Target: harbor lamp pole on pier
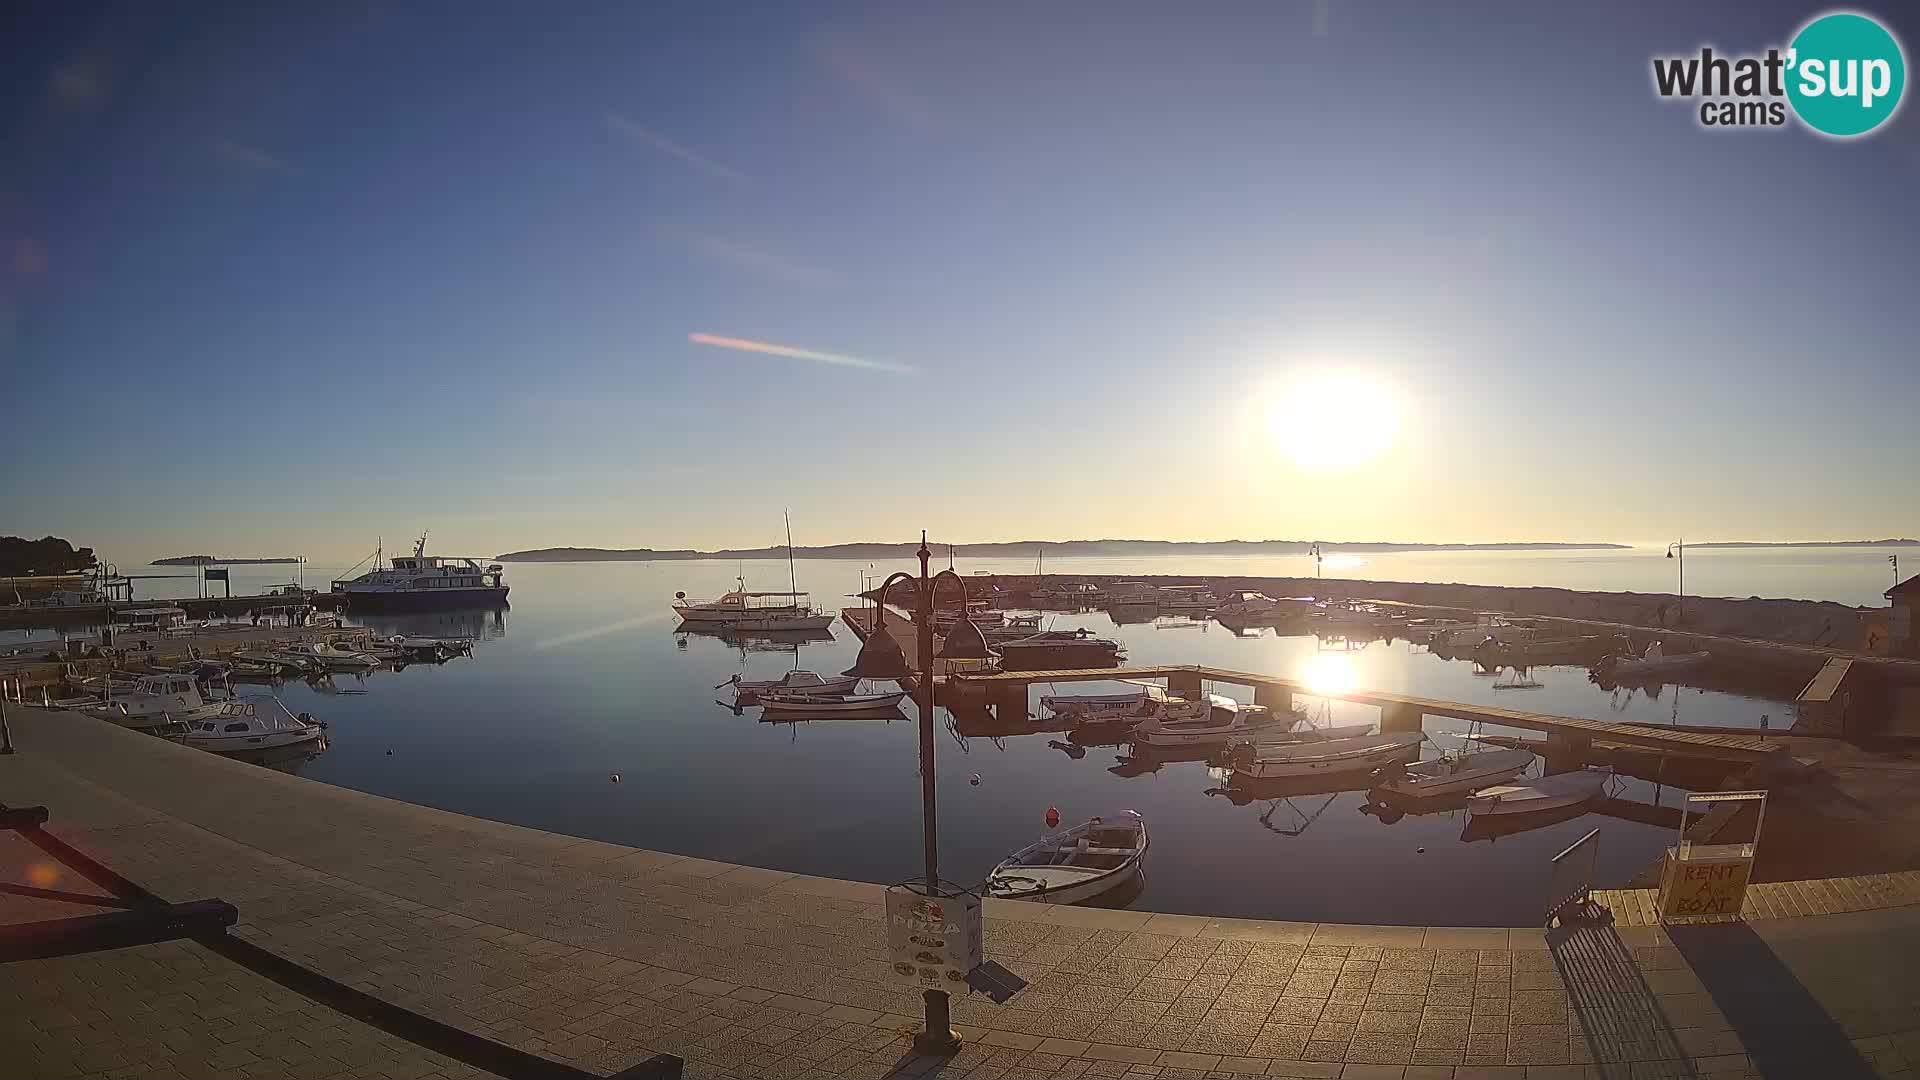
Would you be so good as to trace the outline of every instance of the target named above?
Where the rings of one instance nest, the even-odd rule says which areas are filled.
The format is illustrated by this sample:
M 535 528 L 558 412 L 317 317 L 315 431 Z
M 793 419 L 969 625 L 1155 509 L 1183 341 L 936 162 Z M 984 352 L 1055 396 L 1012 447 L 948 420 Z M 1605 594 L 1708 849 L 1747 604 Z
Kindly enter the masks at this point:
M 919 578 L 900 571 L 887 577 L 877 593 L 874 621 L 853 667 L 843 674 L 872 679 L 912 679 L 919 710 L 919 752 L 923 805 L 924 888 L 929 899 L 958 894 L 943 892 L 938 870 L 934 709 L 934 630 L 935 592 L 943 580 L 951 580 L 961 596 L 960 619 L 943 643 L 938 656 L 942 659 L 982 660 L 991 657 L 983 634 L 968 616 L 966 582 L 951 568 L 929 576 L 930 553 L 924 532 L 917 554 L 920 564 Z M 925 1028 L 913 1040 L 917 1054 L 948 1057 L 958 1051 L 960 1038 L 951 1028 L 949 995 L 944 989 L 925 989 Z M 885 628 L 886 598 L 893 585 L 903 581 L 915 587 L 914 621 L 920 670 L 916 672 L 906 659 L 900 645 Z
M 1668 545 L 1665 558 L 1675 559 L 1678 552 L 1677 568 L 1678 572 L 1677 592 L 1679 611 L 1684 612 L 1684 541 L 1677 541 Z

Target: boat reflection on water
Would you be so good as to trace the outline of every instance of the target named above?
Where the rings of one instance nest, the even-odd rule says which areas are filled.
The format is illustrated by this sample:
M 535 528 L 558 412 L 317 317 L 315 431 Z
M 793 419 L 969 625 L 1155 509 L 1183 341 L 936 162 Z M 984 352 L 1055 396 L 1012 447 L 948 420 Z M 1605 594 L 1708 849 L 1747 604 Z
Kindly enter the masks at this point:
M 1368 773 L 1363 772 L 1340 775 L 1267 778 L 1251 778 L 1231 770 L 1216 769 L 1209 772 L 1226 774 L 1225 784 L 1206 789 L 1204 793 L 1210 797 L 1225 797 L 1235 805 L 1242 806 L 1271 800 L 1365 791 L 1369 783 Z
M 1151 857 L 1150 853 L 1137 864 L 1128 880 L 1097 896 L 1077 903 L 1072 906 L 1113 909 L 1124 909 L 1129 907 L 1141 897 L 1146 887 L 1146 863 Z
M 682 622 L 674 631 L 677 646 L 684 649 L 693 638 L 716 640 L 743 652 L 769 652 L 792 651 L 803 645 L 815 643 L 830 643 L 836 640 L 831 629 L 783 631 L 736 630 L 718 625 L 694 624 Z
M 371 629 L 378 638 L 394 637 L 466 638 L 478 642 L 503 638 L 506 634 L 508 605 L 503 602 L 495 605 L 455 608 L 425 612 L 362 614 L 350 612 L 351 622 Z
M 1491 842 L 1503 837 L 1547 827 L 1574 820 L 1594 811 L 1595 803 L 1590 802 L 1535 812 L 1501 815 L 1487 815 L 1471 817 L 1460 838 L 1462 842 L 1470 843 L 1483 840 Z
M 257 750 L 231 751 L 220 756 L 291 774 L 298 774 L 302 767 L 328 750 L 329 738 L 323 735 L 318 738 L 307 742 Z

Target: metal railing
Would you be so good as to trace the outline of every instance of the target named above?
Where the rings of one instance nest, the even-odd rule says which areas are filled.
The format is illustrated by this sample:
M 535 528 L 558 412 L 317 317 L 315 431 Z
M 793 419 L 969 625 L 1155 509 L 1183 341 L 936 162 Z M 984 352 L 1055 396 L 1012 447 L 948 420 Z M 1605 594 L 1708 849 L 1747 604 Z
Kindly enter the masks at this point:
M 1593 829 L 1553 858 L 1544 920 L 1550 925 L 1558 918 L 1564 925 L 1569 915 L 1591 915 L 1597 907 L 1592 900 L 1592 895 L 1599 842 L 1599 829 Z

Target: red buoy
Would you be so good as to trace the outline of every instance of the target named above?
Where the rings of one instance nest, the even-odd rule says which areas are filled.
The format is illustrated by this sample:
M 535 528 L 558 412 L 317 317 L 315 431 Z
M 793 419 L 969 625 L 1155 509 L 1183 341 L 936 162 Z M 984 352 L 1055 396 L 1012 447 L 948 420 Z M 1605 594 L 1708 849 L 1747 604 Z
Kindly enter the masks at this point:
M 1049 806 L 1045 814 L 1045 821 L 1048 827 L 1056 827 L 1059 825 L 1061 818 L 1057 807 Z

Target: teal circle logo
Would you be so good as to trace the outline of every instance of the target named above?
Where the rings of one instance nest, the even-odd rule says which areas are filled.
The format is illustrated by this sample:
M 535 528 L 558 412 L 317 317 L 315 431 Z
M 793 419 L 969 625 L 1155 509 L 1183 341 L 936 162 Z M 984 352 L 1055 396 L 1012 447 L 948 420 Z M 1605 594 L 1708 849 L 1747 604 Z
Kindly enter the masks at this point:
M 1904 54 L 1896 38 L 1875 19 L 1855 13 L 1839 12 L 1818 17 L 1800 30 L 1789 46 L 1787 95 L 1797 116 L 1810 127 L 1829 136 L 1852 137 L 1872 131 L 1893 116 L 1902 100 L 1905 78 Z

